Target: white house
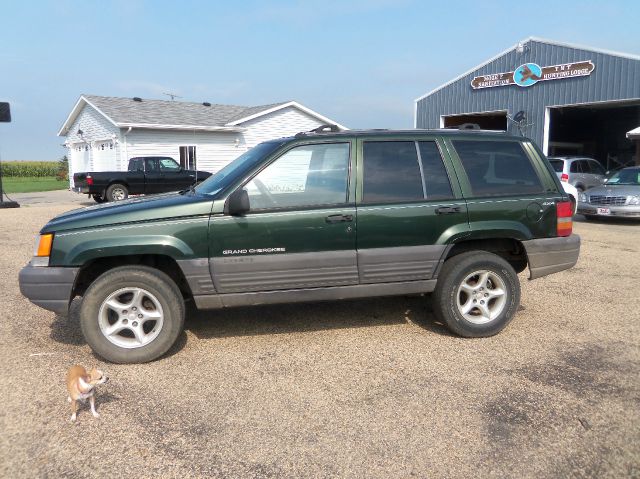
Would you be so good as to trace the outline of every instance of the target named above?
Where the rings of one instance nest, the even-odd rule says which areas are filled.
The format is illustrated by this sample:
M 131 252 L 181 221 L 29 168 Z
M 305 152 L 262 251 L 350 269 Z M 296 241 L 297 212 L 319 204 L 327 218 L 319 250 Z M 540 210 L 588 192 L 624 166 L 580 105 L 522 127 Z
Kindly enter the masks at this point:
M 57 135 L 67 137 L 64 144 L 68 149 L 70 183 L 75 172 L 92 171 L 127 170 L 129 158 L 140 156 L 171 156 L 184 167 L 216 172 L 245 151 L 263 141 L 293 135 L 301 131 L 307 131 L 325 124 L 333 124 L 342 129 L 347 128 L 295 101 L 252 107 L 158 100 L 81 95 Z

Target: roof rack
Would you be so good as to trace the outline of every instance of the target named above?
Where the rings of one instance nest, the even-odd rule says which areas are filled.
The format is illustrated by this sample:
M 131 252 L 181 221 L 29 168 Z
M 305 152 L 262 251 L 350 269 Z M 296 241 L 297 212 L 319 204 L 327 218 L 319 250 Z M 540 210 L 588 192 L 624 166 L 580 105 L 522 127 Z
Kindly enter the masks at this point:
M 300 132 L 295 135 L 295 137 L 300 137 L 315 133 L 327 133 L 340 132 L 341 130 L 337 125 L 333 124 L 326 124 L 318 127 L 314 129 L 304 132 Z
M 482 130 L 482 129 L 479 124 L 475 123 L 471 123 L 467 122 L 469 123 L 463 123 L 459 125 L 451 126 L 444 127 L 444 129 L 457 130 Z
M 496 130 L 484 129 L 476 123 L 465 123 L 455 126 L 448 126 L 440 129 L 454 131 L 456 130 L 461 131 L 474 131 L 479 133 L 483 133 L 504 134 L 508 136 L 512 136 L 509 132 L 505 130 Z

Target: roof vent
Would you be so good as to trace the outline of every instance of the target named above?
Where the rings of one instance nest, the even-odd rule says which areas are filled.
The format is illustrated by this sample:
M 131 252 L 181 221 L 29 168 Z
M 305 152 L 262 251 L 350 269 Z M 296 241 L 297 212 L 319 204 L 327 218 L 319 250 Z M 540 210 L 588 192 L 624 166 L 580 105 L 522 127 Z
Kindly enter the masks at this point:
M 212 106 L 211 105 L 211 103 L 207 102 L 203 102 L 202 105 L 208 107 Z
M 142 99 L 139 97 L 133 97 L 133 101 L 140 102 L 142 102 Z

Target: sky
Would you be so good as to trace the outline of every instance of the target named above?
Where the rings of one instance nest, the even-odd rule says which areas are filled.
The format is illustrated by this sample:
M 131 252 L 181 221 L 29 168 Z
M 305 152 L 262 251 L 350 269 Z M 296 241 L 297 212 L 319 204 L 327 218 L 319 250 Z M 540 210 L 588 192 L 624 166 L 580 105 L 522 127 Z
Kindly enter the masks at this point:
M 221 1 L 84 0 L 20 1 L 0 0 L 0 101 L 10 101 L 13 123 L 0 123 L 0 159 L 5 160 L 56 160 L 65 154 L 64 138 L 55 136 L 81 94 L 166 99 L 165 91 L 183 97 L 178 100 L 251 106 L 294 100 L 350 128 L 412 128 L 415 99 L 530 36 L 640 55 L 640 1 L 523 1 L 464 0 L 432 2 L 403 0 Z

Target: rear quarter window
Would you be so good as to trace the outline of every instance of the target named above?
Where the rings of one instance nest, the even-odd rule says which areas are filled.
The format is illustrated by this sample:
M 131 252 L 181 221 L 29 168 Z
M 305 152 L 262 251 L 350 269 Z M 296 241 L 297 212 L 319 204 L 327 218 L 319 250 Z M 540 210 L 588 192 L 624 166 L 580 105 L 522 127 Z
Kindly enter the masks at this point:
M 556 160 L 550 159 L 549 161 L 555 172 L 562 173 L 564 168 L 564 161 L 562 160 Z
M 520 142 L 510 141 L 494 141 L 454 140 L 453 143 L 467 175 L 471 188 L 473 196 L 504 196 L 542 193 L 544 189 L 530 159 L 526 154 Z

